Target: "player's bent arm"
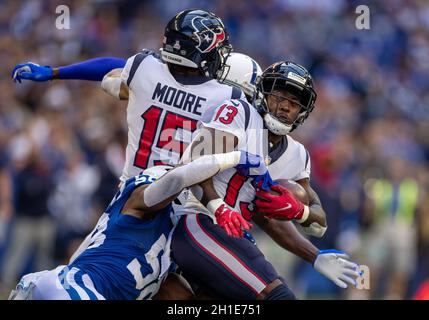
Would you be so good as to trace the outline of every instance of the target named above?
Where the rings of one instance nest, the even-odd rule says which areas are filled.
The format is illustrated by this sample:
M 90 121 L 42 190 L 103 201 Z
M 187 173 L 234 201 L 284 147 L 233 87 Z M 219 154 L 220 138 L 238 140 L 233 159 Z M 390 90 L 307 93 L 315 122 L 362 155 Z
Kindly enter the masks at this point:
M 303 222 L 301 224 L 305 233 L 312 236 L 321 237 L 323 236 L 327 229 L 327 225 L 326 214 L 322 206 L 320 199 L 316 193 L 311 186 L 308 178 L 307 178 L 296 181 L 306 190 L 309 198 L 309 214 L 307 219 Z
M 139 217 L 143 217 L 145 213 L 152 212 L 160 210 L 170 204 L 184 188 L 198 184 L 207 179 L 224 170 L 235 167 L 240 162 L 241 152 L 237 151 L 224 154 L 208 155 L 199 158 L 191 162 L 174 168 L 159 179 L 146 187 L 137 188 L 131 195 L 124 207 L 123 212 Z
M 291 221 L 287 221 L 274 219 L 268 219 L 260 214 L 256 214 L 251 219 L 262 229 L 278 244 L 283 248 L 293 253 L 308 262 L 313 264 L 317 256 L 318 250 L 310 241 L 300 234 Z
M 118 68 L 111 71 L 105 75 L 101 83 L 102 90 L 119 100 L 128 100 L 129 94 L 129 87 L 123 82 L 121 78 L 122 68 Z

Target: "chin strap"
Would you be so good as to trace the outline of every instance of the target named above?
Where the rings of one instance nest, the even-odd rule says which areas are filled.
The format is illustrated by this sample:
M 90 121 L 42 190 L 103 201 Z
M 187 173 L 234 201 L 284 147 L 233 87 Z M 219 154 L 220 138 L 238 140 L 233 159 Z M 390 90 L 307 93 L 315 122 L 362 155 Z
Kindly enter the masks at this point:
M 274 134 L 279 135 L 287 135 L 292 129 L 292 125 L 287 125 L 281 122 L 271 115 L 272 114 L 267 113 L 263 116 L 266 127 Z

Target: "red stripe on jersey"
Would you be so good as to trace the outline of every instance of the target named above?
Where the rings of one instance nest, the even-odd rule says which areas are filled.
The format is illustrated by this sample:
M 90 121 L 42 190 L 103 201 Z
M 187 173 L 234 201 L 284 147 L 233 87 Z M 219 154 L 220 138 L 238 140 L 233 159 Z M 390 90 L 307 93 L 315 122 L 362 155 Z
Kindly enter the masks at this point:
M 225 203 L 231 207 L 234 208 L 238 199 L 239 191 L 242 187 L 247 179 L 247 177 L 240 175 L 237 171 L 231 178 L 229 182 L 227 187 L 226 192 L 224 199 Z

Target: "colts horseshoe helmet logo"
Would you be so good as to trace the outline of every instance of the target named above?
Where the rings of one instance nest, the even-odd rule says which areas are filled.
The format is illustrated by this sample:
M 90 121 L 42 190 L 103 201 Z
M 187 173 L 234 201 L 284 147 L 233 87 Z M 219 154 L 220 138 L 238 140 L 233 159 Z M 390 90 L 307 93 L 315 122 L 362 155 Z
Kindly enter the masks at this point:
M 215 32 L 215 31 L 207 27 L 205 23 L 206 18 L 198 16 L 192 19 L 192 25 L 195 30 L 194 34 L 197 38 L 199 43 L 196 47 L 201 53 L 205 53 L 209 52 L 219 44 L 225 40 L 225 33 L 223 29 L 219 26 L 219 32 Z

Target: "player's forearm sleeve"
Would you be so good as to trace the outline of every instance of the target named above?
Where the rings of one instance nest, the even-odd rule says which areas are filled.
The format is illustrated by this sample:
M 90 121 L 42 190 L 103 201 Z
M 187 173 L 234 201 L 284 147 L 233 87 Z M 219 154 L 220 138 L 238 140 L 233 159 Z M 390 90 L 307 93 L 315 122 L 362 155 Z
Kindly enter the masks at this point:
M 230 153 L 209 155 L 203 156 L 187 164 L 176 168 L 164 176 L 147 187 L 144 192 L 144 201 L 147 206 L 151 207 L 161 202 L 178 193 L 183 189 L 202 182 L 210 178 L 220 172 L 227 169 L 235 167 L 240 161 L 241 151 L 235 151 Z
M 78 63 L 58 68 L 59 72 L 57 78 L 60 79 L 74 79 L 83 80 L 98 81 L 102 81 L 105 74 L 114 69 L 118 68 L 122 68 L 126 65 L 126 60 L 121 58 L 111 57 L 102 57 L 88 60 Z

